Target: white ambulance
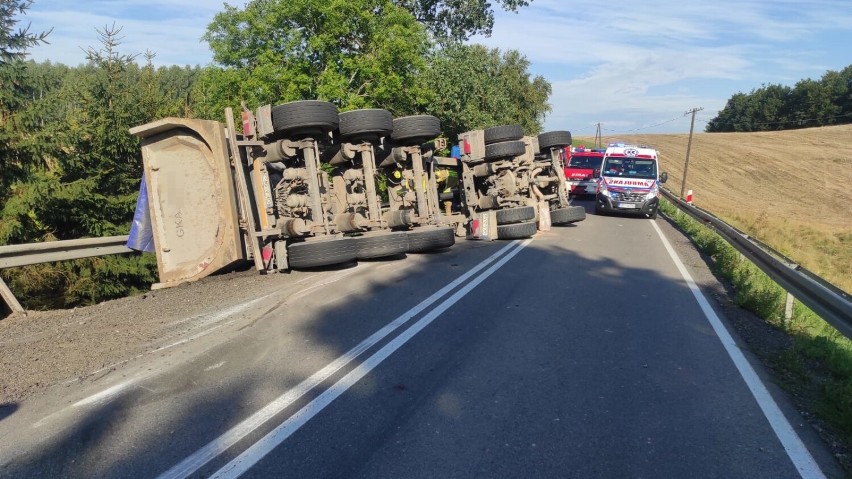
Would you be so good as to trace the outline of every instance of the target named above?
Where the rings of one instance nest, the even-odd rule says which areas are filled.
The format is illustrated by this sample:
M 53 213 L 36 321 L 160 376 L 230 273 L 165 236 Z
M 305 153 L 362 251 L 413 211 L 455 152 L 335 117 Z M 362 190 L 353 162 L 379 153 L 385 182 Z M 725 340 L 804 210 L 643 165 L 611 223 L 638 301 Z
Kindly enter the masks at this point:
M 667 172 L 659 173 L 659 156 L 656 150 L 650 147 L 618 143 L 609 145 L 605 152 L 598 182 L 595 210 L 597 214 L 604 214 L 613 212 L 639 214 L 655 220 L 659 206 L 660 188 L 662 183 L 667 182 Z

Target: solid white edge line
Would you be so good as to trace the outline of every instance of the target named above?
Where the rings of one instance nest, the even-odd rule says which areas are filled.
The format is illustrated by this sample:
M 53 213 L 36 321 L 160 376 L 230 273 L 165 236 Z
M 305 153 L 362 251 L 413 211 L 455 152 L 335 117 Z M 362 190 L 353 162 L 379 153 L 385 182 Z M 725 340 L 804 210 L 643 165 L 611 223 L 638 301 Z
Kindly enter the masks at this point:
M 347 390 L 371 371 L 413 337 L 507 262 L 533 240 L 529 239 L 521 243 L 520 246 L 506 255 L 491 267 L 441 303 L 363 362 L 293 415 L 212 475 L 210 479 L 230 479 L 238 477 L 248 470 Z
M 730 334 L 698 287 L 675 251 L 655 221 L 651 222 L 665 248 L 696 299 L 700 307 L 752 394 L 769 423 L 802 478 L 824 478 L 825 476 L 812 456 L 776 403 Z
M 210 461 L 242 439 L 316 387 L 377 343 L 484 268 L 519 243 L 513 241 L 499 250 L 441 289 L 376 332 L 346 353 L 283 394 L 255 413 L 160 475 L 156 479 L 183 479 L 194 473 Z

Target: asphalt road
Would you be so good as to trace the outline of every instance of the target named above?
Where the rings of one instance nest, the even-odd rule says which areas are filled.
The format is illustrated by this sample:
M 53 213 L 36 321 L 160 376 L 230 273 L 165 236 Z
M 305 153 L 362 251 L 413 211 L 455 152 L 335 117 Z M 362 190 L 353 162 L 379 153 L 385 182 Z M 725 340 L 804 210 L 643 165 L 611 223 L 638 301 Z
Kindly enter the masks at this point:
M 572 477 L 820 477 L 822 472 L 812 456 L 825 457 L 819 444 L 801 444 L 795 417 L 790 425 L 725 331 L 723 323 L 695 292 L 672 256 L 654 222 L 644 219 L 590 216 L 585 222 L 514 242 L 461 242 L 447 251 L 296 275 L 281 291 L 243 303 L 223 306 L 210 317 L 211 330 L 125 364 L 97 382 L 22 404 L 18 412 L 0 421 L 0 436 L 17 438 L 0 449 L 0 477 L 337 477 L 389 478 Z

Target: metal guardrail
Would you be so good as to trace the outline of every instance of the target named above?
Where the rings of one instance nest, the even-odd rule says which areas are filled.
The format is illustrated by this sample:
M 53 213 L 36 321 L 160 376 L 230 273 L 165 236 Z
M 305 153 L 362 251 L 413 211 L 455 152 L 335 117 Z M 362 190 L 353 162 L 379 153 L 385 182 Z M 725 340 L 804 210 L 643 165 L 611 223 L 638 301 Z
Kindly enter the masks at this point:
M 852 296 L 802 267 L 772 248 L 729 225 L 708 212 L 687 203 L 668 190 L 662 189 L 663 195 L 683 212 L 713 229 L 743 255 L 783 288 L 848 338 L 852 340 Z
M 106 255 L 129 253 L 134 251 L 126 246 L 128 235 L 107 237 L 45 242 L 15 245 L 0 246 L 0 269 L 59 261 Z M 3 281 L 0 278 L 0 295 L 12 312 L 24 312 L 23 308 Z

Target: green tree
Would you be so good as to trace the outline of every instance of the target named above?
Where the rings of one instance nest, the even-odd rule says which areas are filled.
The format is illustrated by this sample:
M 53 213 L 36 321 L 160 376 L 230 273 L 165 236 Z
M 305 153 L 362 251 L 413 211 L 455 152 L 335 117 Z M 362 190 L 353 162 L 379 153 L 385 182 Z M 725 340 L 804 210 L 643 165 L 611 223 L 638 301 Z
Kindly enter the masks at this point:
M 835 124 L 848 123 L 852 122 L 852 65 L 849 65 L 837 73 L 829 71 L 822 79 L 831 98 L 831 104 L 837 106 Z
M 27 151 L 19 145 L 22 129 L 16 116 L 24 109 L 32 99 L 34 92 L 27 75 L 27 65 L 24 61 L 28 48 L 44 42 L 49 32 L 31 33 L 28 26 L 24 28 L 16 28 L 20 20 L 19 15 L 23 15 L 32 3 L 30 0 L 0 0 L 0 172 L 0 205 L 9 197 L 11 184 L 25 176 L 32 169 L 32 159 Z
M 711 132 L 734 131 L 762 131 L 809 127 L 848 123 L 852 122 L 852 64 L 839 72 L 827 71 L 820 80 L 805 79 L 800 81 L 792 88 L 782 85 L 772 84 L 753 90 L 748 94 L 738 93 L 731 97 L 722 111 L 707 124 L 706 131 Z
M 835 117 L 840 111 L 840 106 L 834 105 L 828 82 L 808 79 L 797 82 L 790 94 L 790 100 L 789 109 L 791 113 L 789 128 L 813 127 L 831 124 L 835 121 Z M 829 74 L 822 78 L 826 80 Z
M 24 60 L 26 55 L 26 51 L 29 47 L 37 45 L 45 41 L 50 32 L 33 33 L 29 32 L 29 27 L 15 29 L 19 21 L 18 15 L 23 15 L 32 4 L 32 0 L 0 0 L 0 66 Z
M 88 65 L 69 70 L 60 87 L 46 97 L 59 108 L 50 109 L 43 130 L 54 135 L 53 149 L 42 152 L 52 165 L 17 187 L 16 193 L 4 208 L 4 223 L 9 223 L 6 233 L 28 242 L 38 239 L 69 239 L 126 234 L 132 218 L 141 177 L 141 157 L 138 140 L 127 133 L 130 127 L 146 122 L 163 102 L 157 95 L 155 79 L 133 62 L 134 56 L 118 53 L 120 28 L 106 27 L 99 32 L 102 48 L 87 50 Z M 62 262 L 16 269 L 5 275 L 12 288 L 30 308 L 61 307 L 92 303 L 146 289 L 156 279 L 154 255 L 121 255 Z
M 386 0 L 254 0 L 241 9 L 230 6 L 216 16 L 204 36 L 214 53 L 214 61 L 221 67 L 205 70 L 196 88 L 195 97 L 203 106 L 199 109 L 206 115 L 219 115 L 224 106 L 235 106 L 238 98 L 251 105 L 307 99 L 320 99 L 336 102 L 343 110 L 379 106 L 394 111 L 404 111 L 424 102 L 425 92 L 419 88 L 417 78 L 425 67 L 423 58 L 430 45 L 425 31 L 406 10 Z
M 425 25 L 432 35 L 441 43 L 467 40 L 473 35 L 481 34 L 490 37 L 494 23 L 494 13 L 489 2 L 481 0 L 396 0 L 395 3 L 412 13 L 419 22 Z M 521 7 L 528 6 L 531 0 L 498 0 L 497 2 L 504 10 L 515 12 Z
M 541 76 L 531 77 L 528 71 L 529 61 L 517 51 L 511 50 L 501 54 L 500 49 L 489 49 L 481 45 L 452 44 L 434 51 L 429 57 L 429 68 L 424 76 L 426 87 L 433 92 L 434 99 L 428 111 L 441 119 L 444 132 L 451 140 L 462 132 L 472 129 L 483 128 L 505 124 L 520 124 L 528 135 L 541 132 L 544 117 L 551 109 L 547 101 L 552 90 L 550 84 Z

